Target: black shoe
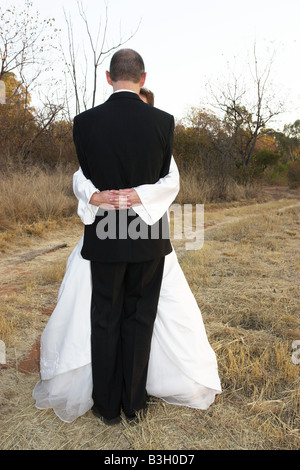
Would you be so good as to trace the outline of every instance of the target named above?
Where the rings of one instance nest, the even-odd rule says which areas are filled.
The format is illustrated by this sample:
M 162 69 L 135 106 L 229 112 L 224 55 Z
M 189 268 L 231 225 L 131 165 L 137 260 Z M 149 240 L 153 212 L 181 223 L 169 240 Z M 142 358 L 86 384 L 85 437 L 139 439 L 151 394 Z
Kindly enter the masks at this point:
M 92 412 L 94 416 L 98 418 L 105 424 L 109 426 L 111 426 L 119 424 L 121 421 L 121 417 L 119 416 L 116 417 L 111 419 L 106 418 L 102 416 L 97 408 L 98 407 L 93 406 L 92 408 Z
M 135 424 L 139 423 L 145 419 L 148 411 L 148 404 L 146 404 L 143 408 L 136 412 L 132 414 L 125 414 L 127 422 L 130 424 Z

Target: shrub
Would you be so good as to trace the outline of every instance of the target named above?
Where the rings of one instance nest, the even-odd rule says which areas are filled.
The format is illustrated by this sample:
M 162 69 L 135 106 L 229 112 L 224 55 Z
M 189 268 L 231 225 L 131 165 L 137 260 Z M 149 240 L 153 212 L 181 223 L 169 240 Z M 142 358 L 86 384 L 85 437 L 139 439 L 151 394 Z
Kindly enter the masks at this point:
M 287 171 L 289 186 L 292 188 L 296 188 L 300 186 L 300 161 L 289 161 L 287 165 Z

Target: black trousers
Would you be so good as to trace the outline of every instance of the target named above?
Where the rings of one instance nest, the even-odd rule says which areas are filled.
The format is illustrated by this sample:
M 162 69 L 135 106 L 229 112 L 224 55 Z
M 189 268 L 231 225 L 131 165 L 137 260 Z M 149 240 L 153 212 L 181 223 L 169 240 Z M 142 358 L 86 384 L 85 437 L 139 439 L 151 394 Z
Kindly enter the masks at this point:
M 118 417 L 122 408 L 126 415 L 131 415 L 143 408 L 146 402 L 146 385 L 148 365 L 153 327 L 156 315 L 164 264 L 164 258 L 138 263 L 106 263 L 91 261 L 92 285 L 91 320 L 91 339 L 93 390 L 93 397 L 94 403 L 105 418 L 110 419 Z

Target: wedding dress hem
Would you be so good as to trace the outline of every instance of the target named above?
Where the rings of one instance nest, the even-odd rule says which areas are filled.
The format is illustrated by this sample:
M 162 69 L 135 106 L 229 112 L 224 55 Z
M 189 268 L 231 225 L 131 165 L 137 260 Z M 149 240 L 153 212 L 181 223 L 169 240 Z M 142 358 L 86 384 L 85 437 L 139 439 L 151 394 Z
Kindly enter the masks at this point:
M 58 375 L 46 380 L 39 380 L 34 389 L 32 395 L 36 402 L 35 407 L 40 410 L 52 409 L 58 418 L 64 422 L 71 423 L 89 411 L 93 405 L 92 395 L 91 364 L 87 365 Z M 186 396 L 183 396 L 184 390 L 181 395 L 169 397 L 161 396 L 153 390 L 147 389 L 149 396 L 160 399 L 170 405 L 186 407 L 193 409 L 206 410 L 214 402 L 215 398 L 221 391 L 208 388 L 201 384 L 194 383 L 187 387 Z M 190 389 L 192 385 L 194 389 L 193 396 L 190 395 Z
M 198 409 L 206 409 L 213 403 L 215 396 L 221 392 L 216 356 L 208 341 L 201 313 L 173 250 L 165 259 L 164 273 L 151 345 L 147 381 L 147 391 L 150 396 L 160 398 L 166 403 Z M 71 422 L 88 411 L 92 406 L 92 380 L 90 344 L 90 304 L 91 292 L 90 263 L 81 257 L 82 238 L 69 257 L 65 275 L 59 292 L 57 304 L 43 332 L 41 339 L 40 381 L 34 386 L 33 395 L 38 409 L 53 409 L 55 413 L 62 421 Z

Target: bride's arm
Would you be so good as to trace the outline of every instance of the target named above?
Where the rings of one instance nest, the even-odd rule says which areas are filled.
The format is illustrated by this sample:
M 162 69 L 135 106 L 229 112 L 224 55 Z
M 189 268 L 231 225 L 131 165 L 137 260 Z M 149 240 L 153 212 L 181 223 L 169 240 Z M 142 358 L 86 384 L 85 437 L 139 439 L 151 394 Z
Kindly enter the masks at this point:
M 160 179 L 157 183 L 142 185 L 134 188 L 141 201 L 142 205 L 133 206 L 134 211 L 148 224 L 151 225 L 155 223 L 163 216 L 175 199 L 180 189 L 180 181 L 179 172 L 174 158 L 172 156 L 171 160 L 169 172 L 166 176 Z
M 118 192 L 122 195 L 126 195 L 129 203 L 143 220 L 148 224 L 152 225 L 161 218 L 175 198 L 179 190 L 179 174 L 177 166 L 172 156 L 169 173 L 154 184 L 147 184 L 139 186 L 129 190 L 122 190 Z M 85 177 L 80 168 L 73 176 L 73 191 L 79 201 L 78 208 L 78 214 L 84 224 L 88 225 L 93 223 L 99 206 L 102 202 L 111 203 L 119 196 L 109 195 L 110 191 L 101 192 L 94 186 L 92 182 Z M 105 193 L 105 201 L 100 201 L 102 193 Z
M 73 191 L 79 202 L 78 203 L 77 213 L 84 224 L 88 225 L 93 223 L 95 219 L 96 213 L 98 209 L 96 206 L 93 206 L 89 203 L 93 193 L 99 192 L 95 187 L 91 181 L 85 177 L 80 167 L 78 171 L 73 174 Z

